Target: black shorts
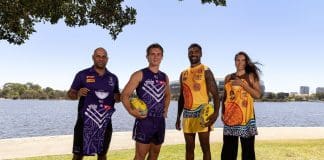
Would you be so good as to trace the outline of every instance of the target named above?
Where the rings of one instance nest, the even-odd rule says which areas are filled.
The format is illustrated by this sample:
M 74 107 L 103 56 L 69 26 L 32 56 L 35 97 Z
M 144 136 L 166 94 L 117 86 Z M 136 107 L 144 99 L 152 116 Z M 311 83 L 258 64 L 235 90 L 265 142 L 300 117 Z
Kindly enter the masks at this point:
M 72 152 L 77 155 L 86 155 L 88 154 L 84 154 L 83 149 L 83 128 L 84 128 L 83 124 L 83 120 L 80 118 L 78 118 L 77 122 L 74 129 L 73 146 L 73 150 Z M 113 132 L 111 120 L 107 125 L 107 127 L 105 131 L 104 138 L 104 142 L 102 152 L 96 153 L 99 155 L 106 155 L 108 151 L 109 146 L 111 141 L 112 133 Z

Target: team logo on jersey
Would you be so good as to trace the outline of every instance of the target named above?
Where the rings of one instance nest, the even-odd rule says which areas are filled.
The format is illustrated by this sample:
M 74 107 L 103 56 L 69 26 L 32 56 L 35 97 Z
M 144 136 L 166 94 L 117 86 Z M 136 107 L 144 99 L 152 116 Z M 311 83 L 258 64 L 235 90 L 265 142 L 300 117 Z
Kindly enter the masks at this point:
M 107 96 L 108 98 L 109 92 L 99 91 L 95 91 L 96 96 L 100 99 L 101 99 L 101 100 L 106 98 Z
M 114 82 L 112 77 L 109 77 L 108 84 L 110 86 L 114 86 Z

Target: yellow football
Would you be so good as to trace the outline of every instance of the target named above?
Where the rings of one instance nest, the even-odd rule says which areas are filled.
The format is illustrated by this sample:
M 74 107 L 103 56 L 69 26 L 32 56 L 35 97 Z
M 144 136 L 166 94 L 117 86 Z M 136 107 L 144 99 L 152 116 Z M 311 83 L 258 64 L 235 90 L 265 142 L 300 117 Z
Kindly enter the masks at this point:
M 205 125 L 208 121 L 207 122 L 207 118 L 213 114 L 214 113 L 214 109 L 213 105 L 209 104 L 204 104 L 202 110 L 201 108 L 200 117 L 200 123 L 202 127 L 205 127 Z
M 132 98 L 130 101 L 132 107 L 137 110 L 143 115 L 146 115 L 148 111 L 146 104 L 141 99 L 137 98 Z

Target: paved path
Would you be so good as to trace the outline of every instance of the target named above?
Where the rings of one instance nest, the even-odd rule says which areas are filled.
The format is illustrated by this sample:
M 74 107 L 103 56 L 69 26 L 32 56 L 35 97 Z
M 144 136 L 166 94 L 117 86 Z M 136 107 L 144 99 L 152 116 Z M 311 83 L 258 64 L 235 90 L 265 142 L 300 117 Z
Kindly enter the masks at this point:
M 71 154 L 72 143 L 73 135 L 63 135 L 59 136 L 51 136 L 22 138 L 6 139 L 0 139 L 0 159 L 7 159 L 29 157 L 41 156 L 48 155 L 54 155 Z M 324 139 L 324 127 L 258 127 L 259 135 L 255 137 L 257 140 L 261 140 L 302 139 Z M 110 147 L 110 150 L 130 149 L 134 148 L 134 142 L 131 138 L 132 132 L 114 132 L 113 135 Z M 174 130 L 167 130 L 166 135 L 165 141 L 164 145 L 179 144 L 183 144 L 184 140 L 182 132 Z M 211 142 L 222 142 L 222 128 L 215 128 L 211 135 Z

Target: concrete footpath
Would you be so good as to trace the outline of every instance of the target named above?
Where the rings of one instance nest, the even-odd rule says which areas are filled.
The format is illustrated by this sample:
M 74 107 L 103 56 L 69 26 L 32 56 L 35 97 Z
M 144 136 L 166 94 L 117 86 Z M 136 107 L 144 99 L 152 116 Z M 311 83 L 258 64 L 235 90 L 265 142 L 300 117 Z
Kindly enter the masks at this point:
M 50 155 L 54 155 L 71 154 L 72 144 L 73 139 L 72 135 L 62 135 L 58 136 L 52 136 L 36 137 L 22 138 L 4 139 L 0 139 L 0 159 L 8 159 L 28 157 L 32 157 Z M 256 136 L 256 140 L 278 140 L 301 139 L 324 139 L 324 127 L 258 127 L 259 134 L 260 135 Z M 134 148 L 134 142 L 131 138 L 132 134 L 131 132 L 114 132 L 113 135 L 110 147 L 110 150 L 130 149 Z M 182 131 L 172 130 L 167 130 L 166 133 L 165 143 L 162 145 L 183 144 L 184 140 Z M 211 142 L 222 142 L 222 128 L 215 128 L 211 135 Z

